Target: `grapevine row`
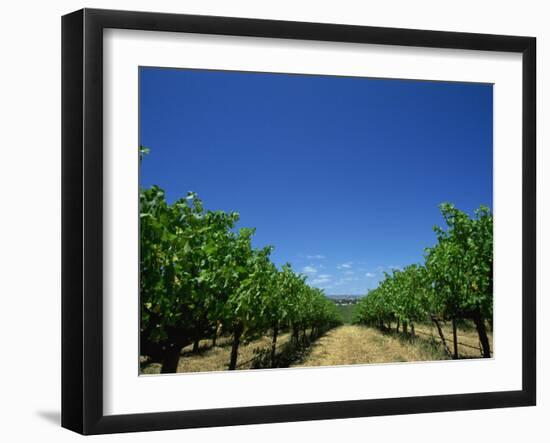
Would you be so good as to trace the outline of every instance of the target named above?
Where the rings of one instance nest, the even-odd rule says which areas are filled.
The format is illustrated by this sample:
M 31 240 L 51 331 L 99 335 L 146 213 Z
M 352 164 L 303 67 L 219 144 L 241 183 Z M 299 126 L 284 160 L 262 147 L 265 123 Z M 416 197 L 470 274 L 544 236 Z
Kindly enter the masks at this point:
M 340 317 L 335 304 L 326 298 L 322 290 L 307 286 L 304 276 L 294 273 L 288 264 L 279 269 L 270 260 L 271 247 L 256 249 L 250 244 L 255 230 L 246 228 L 234 229 L 239 217 L 237 213 L 205 210 L 200 199 L 193 192 L 172 204 L 167 203 L 164 191 L 156 186 L 140 190 L 140 298 L 141 308 L 140 353 L 162 363 L 162 373 L 176 372 L 182 348 L 205 338 L 214 340 L 221 334 L 232 337 L 232 348 L 228 366 L 231 371 L 237 368 L 239 346 L 243 340 L 270 332 L 272 339 L 273 361 L 279 333 L 283 330 L 290 330 L 293 340 L 305 339 L 307 329 L 313 337 L 340 323 Z
M 448 203 L 439 206 L 448 228 L 434 227 L 437 238 L 437 245 L 426 249 L 424 265 L 409 265 L 402 270 L 395 269 L 385 275 L 378 287 L 370 291 L 358 304 L 356 314 L 358 323 L 374 325 L 384 329 L 394 321 L 402 325 L 402 331 L 406 333 L 409 327 L 414 336 L 414 322 L 433 322 L 437 329 L 447 353 L 451 355 L 440 325 L 442 321 L 452 320 L 454 349 L 452 356 L 458 359 L 456 328 L 457 321 L 464 319 L 474 321 L 484 357 L 491 357 L 491 352 L 487 332 L 487 322 L 492 325 L 493 307 L 493 216 L 488 208 L 482 206 L 476 211 L 473 218 Z

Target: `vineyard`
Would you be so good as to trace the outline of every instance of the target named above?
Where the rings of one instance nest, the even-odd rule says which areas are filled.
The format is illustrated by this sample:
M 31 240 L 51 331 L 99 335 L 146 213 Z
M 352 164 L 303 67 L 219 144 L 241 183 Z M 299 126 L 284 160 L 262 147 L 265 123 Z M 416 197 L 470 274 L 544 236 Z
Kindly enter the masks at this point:
M 466 320 L 473 322 L 477 330 L 483 357 L 491 358 L 491 347 L 487 329 L 491 328 L 493 311 L 492 280 L 493 217 L 488 208 L 482 207 L 477 210 L 473 219 L 450 204 L 443 204 L 440 209 L 447 224 L 447 229 L 435 228 L 438 242 L 434 247 L 427 248 L 424 266 L 411 265 L 401 270 L 393 270 L 391 274 L 386 273 L 385 278 L 376 289 L 370 291 L 360 302 L 357 308 L 357 321 L 362 324 L 377 326 L 382 330 L 391 330 L 393 321 L 397 332 L 401 326 L 403 332 L 415 335 L 415 323 L 431 322 L 435 326 L 446 353 L 456 359 L 459 355 L 458 350 L 457 323 L 462 323 Z M 451 321 L 453 346 L 451 350 L 440 323 Z
M 227 369 L 237 369 L 240 343 L 270 332 L 272 343 L 272 358 L 274 366 L 278 335 L 289 330 L 293 343 L 310 341 L 341 322 L 334 304 L 326 298 L 321 290 L 307 286 L 304 277 L 293 272 L 289 264 L 279 269 L 270 261 L 271 248 L 254 249 L 250 243 L 255 230 L 246 228 L 234 230 L 239 214 L 205 210 L 200 199 L 193 193 L 168 205 L 163 189 L 154 186 L 140 191 L 140 301 L 141 307 L 140 354 L 161 363 L 163 373 L 176 372 L 182 349 L 191 344 L 198 350 L 201 340 L 208 338 L 215 344 L 218 337 L 231 337 L 231 349 Z
M 356 356 L 366 352 L 373 354 L 372 343 L 387 343 L 381 334 L 395 331 L 415 338 L 434 327 L 439 337 L 437 351 L 419 354 L 424 359 L 459 358 L 459 328 L 470 322 L 475 325 L 483 357 L 491 357 L 492 295 L 492 214 L 482 206 L 472 218 L 449 204 L 440 206 L 448 229 L 436 228 L 437 244 L 426 250 L 425 263 L 386 273 L 379 286 L 372 290 L 355 305 L 340 309 L 320 289 L 309 286 L 305 276 L 294 272 L 290 263 L 278 268 L 271 260 L 272 247 L 257 249 L 252 246 L 254 228 L 236 228 L 238 213 L 206 210 L 197 195 L 192 193 L 170 204 L 162 188 L 153 186 L 140 191 L 140 304 L 141 308 L 140 347 L 141 360 L 149 365 L 145 373 L 194 372 L 204 370 L 227 370 L 291 366 L 307 360 L 307 354 L 326 356 L 323 345 L 333 349 L 360 346 L 348 360 L 355 362 Z M 448 321 L 452 326 L 452 351 L 444 331 Z M 344 325 L 343 312 L 347 323 L 351 322 L 352 308 L 354 325 Z M 398 346 L 417 346 L 419 342 L 404 344 Z

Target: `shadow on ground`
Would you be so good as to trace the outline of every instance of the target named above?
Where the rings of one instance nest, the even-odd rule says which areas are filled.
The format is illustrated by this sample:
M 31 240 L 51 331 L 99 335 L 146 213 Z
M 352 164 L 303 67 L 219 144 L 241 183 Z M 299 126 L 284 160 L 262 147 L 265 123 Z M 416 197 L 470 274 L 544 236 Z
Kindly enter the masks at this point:
M 61 412 L 56 410 L 51 410 L 49 411 L 36 411 L 35 414 L 39 417 L 53 425 L 60 426 L 61 424 Z
M 281 368 L 287 368 L 292 364 L 298 364 L 304 361 L 311 351 L 313 346 L 317 340 L 325 334 L 321 334 L 313 339 L 301 340 L 291 340 L 278 347 L 276 353 L 274 363 L 272 360 L 272 356 L 271 349 L 258 349 L 254 351 L 256 354 L 252 364 L 252 369 Z

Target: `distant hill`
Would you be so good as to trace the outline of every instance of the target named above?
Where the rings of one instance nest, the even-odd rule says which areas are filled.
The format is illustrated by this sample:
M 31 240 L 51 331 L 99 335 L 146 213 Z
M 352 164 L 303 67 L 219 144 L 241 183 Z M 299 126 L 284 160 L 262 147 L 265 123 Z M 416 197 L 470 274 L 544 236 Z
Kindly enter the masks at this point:
M 363 295 L 351 295 L 353 294 L 345 295 L 340 295 L 330 294 L 332 295 L 327 295 L 327 298 L 331 299 L 335 303 L 338 305 L 352 305 L 356 304 Z
M 331 299 L 335 299 L 360 298 L 364 296 L 366 294 L 328 294 L 327 297 Z

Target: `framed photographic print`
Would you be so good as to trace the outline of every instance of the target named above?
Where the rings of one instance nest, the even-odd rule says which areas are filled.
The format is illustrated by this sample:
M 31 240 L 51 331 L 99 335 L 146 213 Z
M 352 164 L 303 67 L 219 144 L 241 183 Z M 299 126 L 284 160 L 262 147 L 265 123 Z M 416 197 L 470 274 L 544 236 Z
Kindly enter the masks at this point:
M 84 434 L 92 434 L 535 405 L 536 399 L 535 248 L 536 240 L 535 75 L 536 45 L 535 38 L 234 18 L 84 9 L 62 17 L 63 292 L 62 297 L 62 426 Z

